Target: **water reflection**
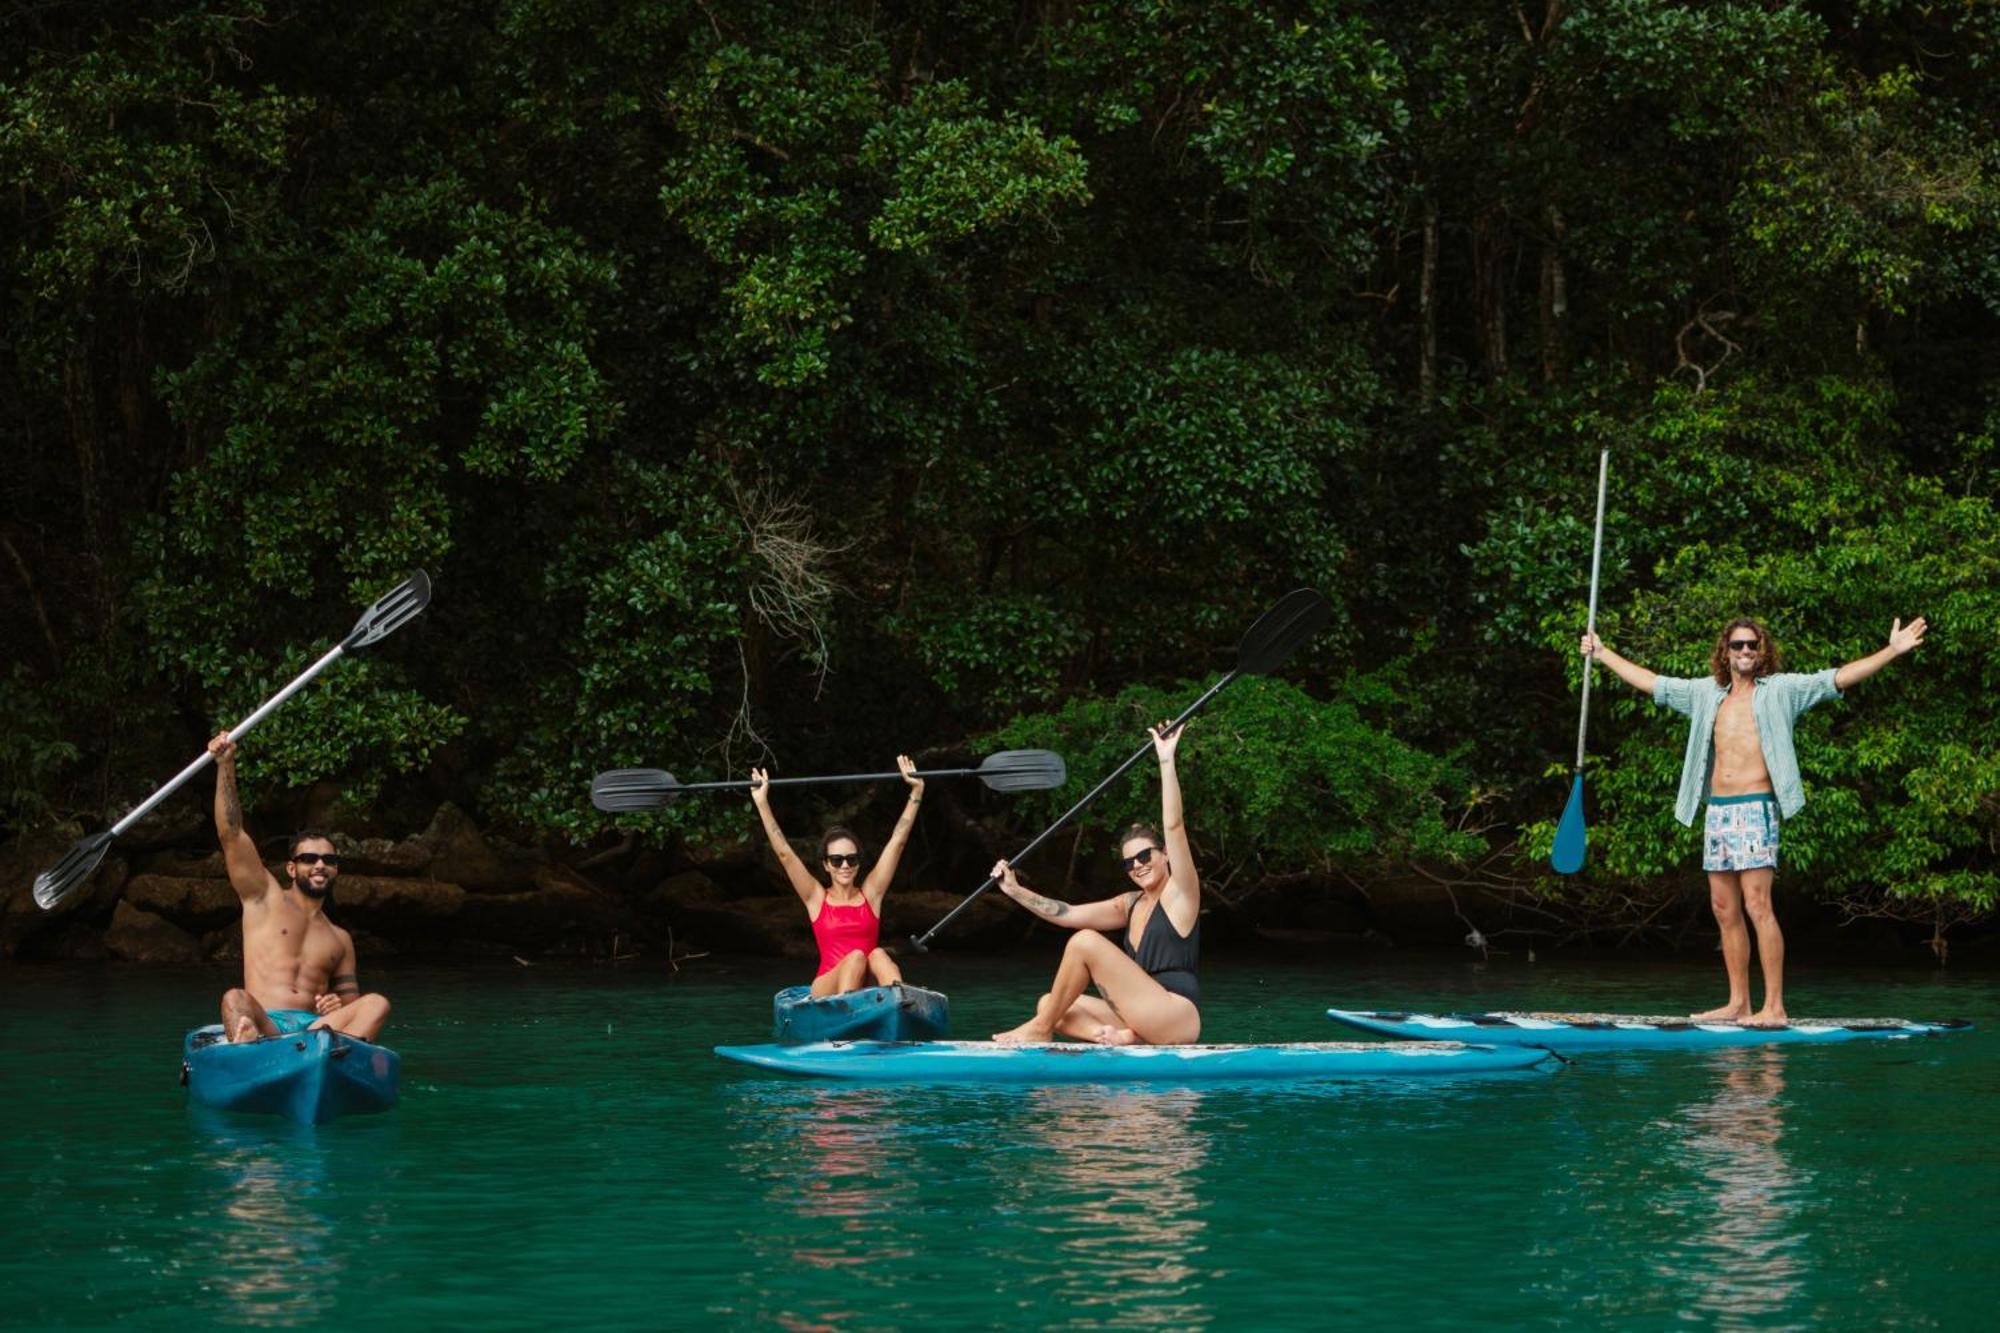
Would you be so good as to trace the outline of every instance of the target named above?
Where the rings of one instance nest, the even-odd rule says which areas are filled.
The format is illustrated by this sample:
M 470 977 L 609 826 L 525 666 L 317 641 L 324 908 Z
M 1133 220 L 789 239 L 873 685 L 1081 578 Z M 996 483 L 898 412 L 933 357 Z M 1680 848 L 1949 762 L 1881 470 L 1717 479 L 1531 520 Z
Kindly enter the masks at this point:
M 870 1256 L 898 1257 L 912 1252 L 907 1245 L 882 1244 L 881 1218 L 909 1199 L 913 1188 L 910 1173 L 900 1170 L 892 1144 L 898 1132 L 896 1108 L 889 1094 L 879 1089 L 812 1089 L 805 1090 L 789 1123 L 790 1147 L 800 1170 L 794 1189 L 774 1188 L 772 1198 L 782 1200 L 807 1226 L 808 1243 L 793 1252 L 793 1259 L 818 1267 L 831 1268 L 865 1262 Z M 834 1238 L 852 1238 L 857 1244 L 849 1246 Z
M 931 1317 L 983 1325 L 1000 1312 L 1023 1324 L 1195 1328 L 1211 1323 L 1215 1313 L 1200 1294 L 1207 1237 L 1200 1174 L 1210 1152 L 1210 1131 L 1201 1126 L 1203 1090 L 877 1088 L 748 1083 L 731 1088 L 725 1114 L 736 1125 L 739 1169 L 757 1180 L 763 1223 L 737 1233 L 752 1255 L 744 1298 L 761 1320 L 794 1330 L 891 1326 L 920 1307 Z M 961 1202 L 970 1189 L 982 1200 L 969 1223 Z M 939 1268 L 956 1268 L 961 1278 L 939 1286 Z
M 796 1330 L 880 1327 L 883 1301 L 891 1295 L 892 1274 L 919 1254 L 919 1233 L 908 1214 L 924 1169 L 914 1159 L 908 1111 L 889 1089 L 751 1083 L 739 1089 L 729 1117 L 738 1127 L 741 1162 L 762 1181 L 763 1222 L 738 1237 L 757 1257 L 756 1285 L 764 1320 Z
M 335 1309 L 351 1258 L 366 1251 L 369 1234 L 387 1229 L 387 1208 L 378 1201 L 384 1176 L 392 1174 L 397 1127 L 395 1117 L 377 1117 L 329 1126 L 300 1125 L 277 1117 L 247 1117 L 191 1105 L 187 1114 L 197 1139 L 190 1153 L 212 1176 L 215 1210 L 208 1233 L 190 1232 L 185 1242 L 202 1250 L 187 1257 L 191 1270 L 205 1274 L 201 1286 L 223 1301 L 219 1317 L 228 1322 L 291 1325 L 320 1321 Z M 360 1196 L 359 1206 L 341 1207 L 341 1196 L 351 1188 Z
M 1209 1133 L 1199 1122 L 1204 1092 L 1193 1088 L 1130 1090 L 1053 1088 L 1029 1092 L 1019 1122 L 1028 1155 L 1010 1154 L 994 1159 L 1003 1170 L 993 1188 L 1028 1224 L 1016 1261 L 1046 1316 L 1062 1313 L 1083 1323 L 1120 1327 L 1201 1327 L 1211 1322 L 1214 1312 L 1197 1296 L 1202 1270 L 1196 1261 L 1206 1248 L 1199 1173 L 1209 1154 Z
M 1689 1131 L 1682 1143 L 1685 1164 L 1695 1172 L 1696 1199 L 1686 1216 L 1695 1229 L 1680 1241 L 1681 1259 L 1692 1259 L 1694 1271 L 1672 1274 L 1691 1290 L 1694 1309 L 1718 1321 L 1731 1322 L 1773 1316 L 1801 1297 L 1807 1281 L 1807 1234 L 1801 1220 L 1812 1174 L 1796 1170 L 1782 1150 L 1785 1052 L 1778 1048 L 1738 1048 L 1716 1054 L 1713 1094 L 1684 1108 L 1683 1119 Z

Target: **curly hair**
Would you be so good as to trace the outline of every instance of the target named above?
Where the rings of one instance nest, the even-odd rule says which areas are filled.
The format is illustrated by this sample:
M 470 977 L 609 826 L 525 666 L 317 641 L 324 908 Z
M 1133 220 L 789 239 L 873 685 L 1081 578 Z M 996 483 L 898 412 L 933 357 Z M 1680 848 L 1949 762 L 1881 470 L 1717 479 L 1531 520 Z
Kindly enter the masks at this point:
M 1779 646 L 1764 626 L 1754 619 L 1740 617 L 1731 621 L 1721 632 L 1711 656 L 1711 672 L 1717 683 L 1726 686 L 1731 682 L 1732 674 L 1729 659 L 1728 642 L 1737 629 L 1748 629 L 1754 631 L 1761 646 L 1756 666 L 1750 674 L 1756 679 L 1780 671 L 1782 662 Z

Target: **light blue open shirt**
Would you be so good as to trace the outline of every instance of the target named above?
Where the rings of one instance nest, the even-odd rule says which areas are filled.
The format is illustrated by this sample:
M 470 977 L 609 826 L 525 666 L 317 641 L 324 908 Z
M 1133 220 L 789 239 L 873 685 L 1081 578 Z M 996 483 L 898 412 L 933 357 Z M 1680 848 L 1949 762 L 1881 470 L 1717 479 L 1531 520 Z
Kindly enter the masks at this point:
M 1789 819 L 1803 807 L 1805 800 L 1795 750 L 1793 730 L 1797 717 L 1815 705 L 1841 695 L 1835 683 L 1836 668 L 1819 672 L 1774 674 L 1755 680 L 1752 708 L 1762 753 L 1782 816 Z M 1653 691 L 1654 702 L 1691 717 L 1675 813 L 1681 824 L 1692 825 L 1708 793 L 1713 756 L 1713 728 L 1718 709 L 1729 689 L 1710 678 L 1673 678 L 1658 675 Z

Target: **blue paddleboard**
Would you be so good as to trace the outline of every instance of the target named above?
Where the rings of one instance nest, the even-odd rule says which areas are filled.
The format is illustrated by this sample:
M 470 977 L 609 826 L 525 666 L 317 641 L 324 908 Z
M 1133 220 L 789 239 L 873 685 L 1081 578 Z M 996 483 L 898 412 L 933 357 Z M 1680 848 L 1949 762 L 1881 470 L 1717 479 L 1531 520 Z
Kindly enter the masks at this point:
M 1508 1012 L 1431 1014 L 1395 1011 L 1351 1011 L 1329 1008 L 1328 1015 L 1341 1024 L 1384 1037 L 1542 1047 L 1560 1052 L 1602 1049 L 1702 1049 L 1735 1046 L 1837 1042 L 1864 1039 L 1897 1039 L 1969 1030 L 1972 1025 L 1964 1020 L 1921 1022 L 1890 1018 L 1862 1019 L 1797 1019 L 1782 1028 L 1755 1028 L 1736 1023 L 1694 1021 L 1685 1017 L 1582 1013 L 1540 1013 Z
M 1083 1082 L 1094 1083 L 1294 1080 L 1351 1077 L 1438 1075 L 1532 1068 L 1549 1059 L 1548 1052 L 1521 1045 L 1501 1048 L 1443 1043 L 1298 1043 L 1261 1045 L 1107 1046 L 1061 1043 L 1013 1045 L 971 1041 L 893 1042 L 854 1041 L 790 1045 L 717 1046 L 717 1056 L 772 1071 L 829 1078 L 872 1081 L 1015 1083 Z

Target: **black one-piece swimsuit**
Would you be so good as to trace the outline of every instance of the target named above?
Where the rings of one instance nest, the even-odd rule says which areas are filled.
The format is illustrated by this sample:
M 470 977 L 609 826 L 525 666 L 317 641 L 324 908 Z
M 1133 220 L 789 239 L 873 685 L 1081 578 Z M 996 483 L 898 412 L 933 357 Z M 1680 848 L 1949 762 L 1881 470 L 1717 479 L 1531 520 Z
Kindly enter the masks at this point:
M 1169 992 L 1187 998 L 1199 1008 L 1200 992 L 1198 977 L 1200 923 L 1198 918 L 1187 936 L 1181 936 L 1167 917 L 1163 904 L 1156 903 L 1135 951 L 1129 940 L 1129 927 L 1117 931 L 1117 940 L 1122 949 Z

